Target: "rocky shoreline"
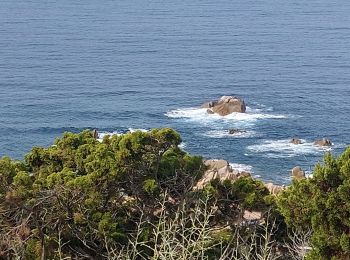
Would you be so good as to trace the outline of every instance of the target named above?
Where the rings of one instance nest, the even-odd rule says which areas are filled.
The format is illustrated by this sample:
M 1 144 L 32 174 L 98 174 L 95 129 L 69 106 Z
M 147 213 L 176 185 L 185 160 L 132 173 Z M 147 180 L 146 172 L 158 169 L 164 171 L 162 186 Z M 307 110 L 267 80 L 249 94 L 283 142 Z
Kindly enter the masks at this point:
M 226 180 L 235 181 L 241 178 L 245 177 L 249 177 L 253 178 L 250 172 L 244 171 L 240 171 L 232 167 L 228 161 L 220 159 L 210 159 L 204 161 L 204 164 L 207 168 L 202 177 L 197 183 L 194 187 L 194 189 L 201 189 L 212 180 L 217 179 L 222 182 Z M 265 186 L 269 191 L 272 195 L 276 195 L 285 189 L 285 185 L 278 185 L 271 183 L 264 183 Z

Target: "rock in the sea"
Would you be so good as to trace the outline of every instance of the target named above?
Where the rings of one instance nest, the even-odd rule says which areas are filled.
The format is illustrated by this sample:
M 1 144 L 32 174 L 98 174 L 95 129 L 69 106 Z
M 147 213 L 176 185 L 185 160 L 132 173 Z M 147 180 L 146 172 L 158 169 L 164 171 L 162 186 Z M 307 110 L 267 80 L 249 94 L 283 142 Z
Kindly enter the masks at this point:
M 305 178 L 305 173 L 301 168 L 300 166 L 297 166 L 293 168 L 291 172 L 292 177 L 297 180 L 300 180 Z
M 332 143 L 329 139 L 323 138 L 322 140 L 318 140 L 314 142 L 315 145 L 322 146 L 331 146 L 332 144 Z
M 207 113 L 210 114 L 215 114 L 211 109 L 207 109 Z
M 302 141 L 298 138 L 292 138 L 292 141 L 291 139 L 290 143 L 298 145 L 298 144 L 302 144 Z
M 200 107 L 203 108 L 211 108 L 218 102 L 214 101 L 210 101 L 210 102 L 205 103 Z
M 267 189 L 269 190 L 270 194 L 275 195 L 277 195 L 284 190 L 284 186 L 276 185 L 272 183 L 267 183 L 265 184 L 264 184 Z
M 244 113 L 246 110 L 246 106 L 244 101 L 236 97 L 232 96 L 222 96 L 218 101 L 214 101 L 206 103 L 201 106 L 203 108 L 208 108 L 207 112 L 210 113 L 212 112 L 218 114 L 222 116 L 225 116 L 235 112 L 240 113 Z
M 230 129 L 229 128 L 228 133 L 232 135 L 235 134 L 243 133 L 247 132 L 244 130 L 238 129 L 232 128 L 234 129 Z

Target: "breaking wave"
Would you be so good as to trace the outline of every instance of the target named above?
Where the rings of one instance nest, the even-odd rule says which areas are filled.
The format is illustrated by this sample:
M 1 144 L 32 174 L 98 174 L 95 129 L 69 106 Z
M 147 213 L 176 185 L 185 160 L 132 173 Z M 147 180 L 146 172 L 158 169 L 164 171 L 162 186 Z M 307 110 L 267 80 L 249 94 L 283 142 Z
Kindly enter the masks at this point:
M 258 120 L 273 119 L 284 119 L 288 117 L 286 115 L 272 114 L 266 110 L 260 109 L 254 109 L 247 107 L 246 113 L 233 113 L 229 115 L 225 116 L 221 116 L 217 114 L 208 114 L 207 109 L 203 108 L 187 108 L 171 110 L 165 114 L 167 117 L 177 119 L 183 119 L 187 121 L 206 126 L 212 126 L 216 124 L 233 124 L 240 127 L 250 127 L 255 125 Z
M 249 138 L 256 137 L 257 135 L 255 131 L 249 130 L 245 130 L 241 132 L 233 133 L 235 134 L 230 134 L 228 130 L 211 130 L 203 134 L 202 135 L 206 137 L 215 138 Z
M 285 139 L 281 140 L 266 140 L 259 144 L 247 146 L 247 150 L 254 153 L 261 153 L 263 157 L 274 158 L 279 158 L 294 157 L 302 155 L 320 155 L 327 151 L 331 151 L 334 147 L 325 147 L 317 146 L 312 142 L 308 142 L 305 140 L 301 140 L 302 144 L 297 144 L 290 143 L 290 139 Z

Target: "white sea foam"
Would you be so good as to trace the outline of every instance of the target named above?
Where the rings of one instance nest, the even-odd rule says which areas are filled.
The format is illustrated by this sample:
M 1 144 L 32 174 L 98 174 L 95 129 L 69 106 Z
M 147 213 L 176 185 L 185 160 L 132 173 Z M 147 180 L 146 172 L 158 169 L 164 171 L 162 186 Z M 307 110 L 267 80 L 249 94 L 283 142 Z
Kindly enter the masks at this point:
M 123 135 L 124 133 L 116 131 L 111 131 L 113 132 L 98 132 L 98 136 L 97 140 L 101 142 L 102 142 L 104 137 L 108 135 L 109 136 L 119 135 Z M 128 128 L 128 129 L 127 133 L 128 132 L 132 133 L 138 131 L 144 132 L 148 132 L 148 130 L 144 129 L 140 129 Z
M 250 165 L 243 164 L 233 163 L 229 163 L 232 168 L 233 169 L 238 171 L 239 172 L 246 172 L 253 173 L 253 167 Z
M 116 131 L 112 131 L 114 132 L 98 132 L 98 136 L 97 140 L 100 142 L 102 142 L 104 137 L 106 136 L 121 135 L 121 133 Z
M 249 138 L 257 136 L 255 131 L 247 130 L 246 130 L 243 132 L 238 132 L 230 135 L 228 130 L 211 130 L 201 135 L 208 137 L 215 138 L 227 138 L 225 137 L 234 138 Z
M 148 132 L 150 130 L 145 129 L 141 129 L 140 127 L 140 129 L 128 128 L 128 131 L 132 133 L 138 131 L 144 132 Z
M 167 112 L 165 115 L 171 118 L 183 118 L 190 121 L 197 122 L 205 124 L 212 123 L 216 121 L 220 121 L 239 122 L 253 123 L 260 119 L 283 119 L 287 117 L 286 115 L 280 115 L 265 113 L 258 109 L 253 109 L 248 107 L 246 113 L 233 113 L 229 115 L 225 116 L 221 116 L 217 114 L 207 114 L 207 109 L 203 108 L 190 108 L 178 109 Z
M 186 143 L 182 142 L 177 146 L 183 150 L 186 148 Z
M 333 147 L 323 147 L 314 145 L 313 142 L 308 142 L 305 140 L 301 140 L 303 144 L 294 144 L 290 143 L 290 139 L 285 139 L 281 140 L 266 140 L 259 144 L 248 146 L 247 149 L 252 152 L 257 153 L 262 153 L 264 157 L 273 158 L 280 158 L 293 157 L 303 155 L 318 155 L 323 153 L 327 151 L 331 151 Z

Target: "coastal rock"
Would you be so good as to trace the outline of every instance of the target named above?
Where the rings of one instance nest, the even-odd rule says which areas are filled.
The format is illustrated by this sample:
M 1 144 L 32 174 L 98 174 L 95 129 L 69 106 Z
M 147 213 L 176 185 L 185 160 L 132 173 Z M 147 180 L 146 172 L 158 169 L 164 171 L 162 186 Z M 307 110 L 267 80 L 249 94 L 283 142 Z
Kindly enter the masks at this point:
M 276 185 L 272 183 L 267 183 L 263 185 L 269 190 L 270 194 L 275 195 L 277 195 L 284 190 L 284 186 Z
M 216 104 L 218 103 L 215 101 L 209 101 L 211 102 L 207 102 L 202 105 L 201 108 L 209 108 L 207 109 L 211 108 Z
M 238 178 L 247 177 L 251 177 L 251 173 L 244 171 L 238 173 Z
M 290 143 L 298 145 L 298 144 L 302 144 L 302 141 L 298 138 L 292 138 L 292 141 L 291 139 Z
M 318 140 L 314 142 L 314 145 L 323 146 L 331 146 L 332 144 L 333 143 L 329 140 L 325 138 L 321 139 L 323 140 Z
M 207 113 L 210 114 L 214 114 L 214 113 L 211 109 L 207 109 Z
M 229 134 L 233 135 L 234 134 L 244 133 L 247 131 L 239 129 L 238 129 L 232 128 L 234 129 L 230 129 L 228 130 Z
M 96 129 L 92 130 L 91 132 L 94 139 L 98 139 L 98 133 Z
M 246 110 L 246 106 L 244 101 L 236 97 L 232 96 L 223 96 L 217 101 L 207 102 L 200 107 L 204 108 L 208 108 L 207 112 L 211 114 L 211 113 L 215 113 L 221 115 L 221 116 L 225 116 L 235 112 L 240 113 L 244 113 Z
M 291 172 L 291 174 L 293 178 L 293 179 L 300 180 L 305 178 L 305 173 L 301 168 L 300 166 L 297 166 L 293 168 Z
M 211 181 L 218 178 L 221 182 L 226 180 L 230 180 L 234 181 L 240 178 L 247 177 L 251 177 L 251 173 L 244 171 L 240 171 L 233 169 L 231 165 L 225 160 L 207 160 L 203 162 L 207 168 L 202 177 L 193 188 L 195 190 L 202 189 L 207 184 Z M 275 195 L 279 194 L 280 192 L 284 190 L 285 186 L 276 185 L 272 183 L 268 183 L 263 185 L 269 190 L 270 194 Z
M 206 166 L 208 170 L 217 170 L 227 166 L 229 166 L 229 164 L 226 160 L 222 160 L 212 159 L 213 160 L 208 160 L 204 161 L 204 165 Z
M 203 176 L 197 183 L 194 188 L 195 189 L 201 189 L 207 184 L 214 179 L 219 179 L 220 181 L 229 180 L 237 180 L 239 175 L 239 172 L 235 170 L 231 167 L 227 161 L 223 160 L 208 160 L 203 163 L 207 166 L 207 169 L 203 175 Z

